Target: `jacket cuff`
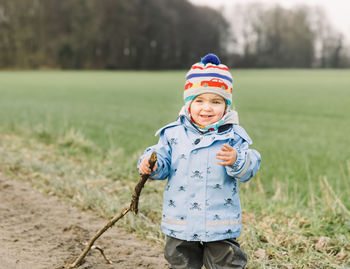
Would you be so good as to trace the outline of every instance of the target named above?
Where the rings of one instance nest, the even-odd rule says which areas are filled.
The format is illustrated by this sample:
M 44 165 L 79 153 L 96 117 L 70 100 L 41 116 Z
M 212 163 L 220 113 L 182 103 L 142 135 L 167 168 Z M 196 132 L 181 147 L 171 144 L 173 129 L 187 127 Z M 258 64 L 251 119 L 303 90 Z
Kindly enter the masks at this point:
M 233 170 L 233 172 L 239 171 L 245 163 L 246 159 L 246 151 L 243 151 L 239 148 L 233 148 L 235 149 L 237 154 L 237 158 L 235 162 L 231 167 Z
M 226 166 L 226 170 L 229 175 L 235 177 L 241 177 L 246 171 L 249 167 L 249 156 L 246 150 L 242 150 L 239 148 L 233 148 L 235 149 L 237 154 L 237 158 L 234 164 L 232 165 Z

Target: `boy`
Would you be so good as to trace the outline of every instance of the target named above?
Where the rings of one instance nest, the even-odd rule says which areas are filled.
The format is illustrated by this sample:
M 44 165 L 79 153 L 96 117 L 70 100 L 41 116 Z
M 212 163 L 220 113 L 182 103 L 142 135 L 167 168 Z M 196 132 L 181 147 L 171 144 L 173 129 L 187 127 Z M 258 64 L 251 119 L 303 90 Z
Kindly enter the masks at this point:
M 140 159 L 139 164 L 139 173 L 144 174 L 151 174 L 151 179 L 168 179 L 163 199 L 162 230 L 166 236 L 165 257 L 173 269 L 200 269 L 204 263 L 206 269 L 217 268 L 244 268 L 247 261 L 246 255 L 241 249 L 236 239 L 241 233 L 241 210 L 237 182 L 247 182 L 258 171 L 260 164 L 260 154 L 256 151 L 248 148 L 252 141 L 243 128 L 238 125 L 237 112 L 228 109 L 232 102 L 232 77 L 228 68 L 219 61 L 218 57 L 209 53 L 201 62 L 193 65 L 187 74 L 184 95 L 185 105 L 181 110 L 177 120 L 160 129 L 155 135 L 161 134 L 158 144 L 148 148 Z M 148 161 L 152 151 L 157 152 L 158 160 L 154 168 L 150 172 Z

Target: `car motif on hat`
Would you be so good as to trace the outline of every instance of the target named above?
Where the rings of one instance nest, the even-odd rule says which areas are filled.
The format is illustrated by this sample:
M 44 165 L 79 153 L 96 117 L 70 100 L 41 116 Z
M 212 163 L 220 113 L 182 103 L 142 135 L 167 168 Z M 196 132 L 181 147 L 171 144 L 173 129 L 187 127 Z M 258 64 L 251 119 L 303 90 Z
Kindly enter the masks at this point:
M 229 88 L 228 87 L 223 81 L 223 80 L 216 78 L 214 78 L 208 81 L 203 81 L 201 82 L 201 86 L 208 87 L 216 87 L 221 88 L 225 90 Z
M 193 86 L 193 83 L 189 82 L 185 85 L 185 90 L 189 89 L 190 88 Z

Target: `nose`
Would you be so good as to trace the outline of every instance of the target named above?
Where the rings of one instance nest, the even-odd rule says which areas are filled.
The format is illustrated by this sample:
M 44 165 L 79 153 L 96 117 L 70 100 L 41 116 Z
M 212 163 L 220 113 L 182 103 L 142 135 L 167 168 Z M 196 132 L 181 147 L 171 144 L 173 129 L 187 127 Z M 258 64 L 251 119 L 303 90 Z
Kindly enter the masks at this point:
M 208 110 L 212 109 L 211 108 L 210 103 L 209 102 L 205 102 L 203 105 L 203 109 Z

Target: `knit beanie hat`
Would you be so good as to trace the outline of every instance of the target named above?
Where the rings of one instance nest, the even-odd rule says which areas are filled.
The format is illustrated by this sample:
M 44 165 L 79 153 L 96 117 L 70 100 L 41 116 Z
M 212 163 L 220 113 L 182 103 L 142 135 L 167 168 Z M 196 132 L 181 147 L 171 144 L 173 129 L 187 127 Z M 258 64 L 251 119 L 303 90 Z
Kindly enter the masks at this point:
M 223 64 L 220 64 L 220 60 L 215 54 L 209 54 L 201 59 L 201 62 L 195 63 L 188 72 L 186 76 L 185 88 L 184 93 L 184 99 L 185 103 L 192 101 L 195 97 L 201 94 L 206 93 L 214 93 L 222 96 L 227 103 L 228 107 L 232 104 L 232 100 L 233 80 L 229 70 L 227 66 Z

